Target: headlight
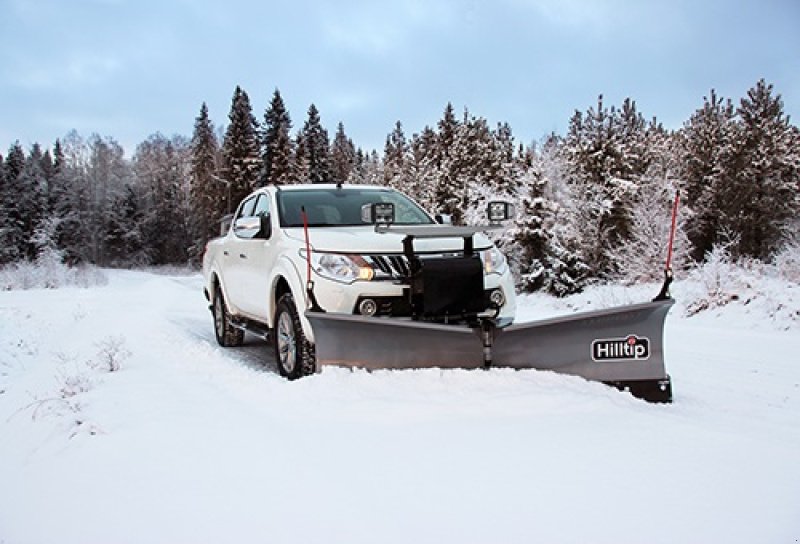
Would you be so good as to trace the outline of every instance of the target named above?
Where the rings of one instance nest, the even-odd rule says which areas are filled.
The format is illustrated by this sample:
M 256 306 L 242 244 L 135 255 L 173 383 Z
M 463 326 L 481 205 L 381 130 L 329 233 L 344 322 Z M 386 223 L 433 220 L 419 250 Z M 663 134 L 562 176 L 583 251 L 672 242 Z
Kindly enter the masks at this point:
M 496 274 L 501 275 L 505 273 L 508 267 L 506 259 L 502 252 L 495 247 L 483 252 L 484 272 L 486 274 Z
M 374 276 L 374 270 L 363 258 L 358 255 L 353 255 L 326 253 L 318 253 L 312 251 L 311 260 L 311 265 L 315 272 L 321 276 L 337 281 L 349 284 L 357 280 L 371 281 Z M 300 250 L 301 257 L 305 258 L 306 254 L 305 250 Z

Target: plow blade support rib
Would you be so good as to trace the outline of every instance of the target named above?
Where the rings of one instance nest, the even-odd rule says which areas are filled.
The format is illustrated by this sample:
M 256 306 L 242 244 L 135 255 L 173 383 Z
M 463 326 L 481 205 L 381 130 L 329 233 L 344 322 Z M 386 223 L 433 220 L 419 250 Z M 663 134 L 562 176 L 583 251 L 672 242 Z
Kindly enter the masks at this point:
M 491 363 L 493 367 L 548 370 L 574 375 L 601 382 L 635 382 L 667 379 L 663 354 L 663 328 L 667 313 L 674 301 L 670 299 L 569 315 L 514 325 L 492 331 Z M 391 318 L 379 318 L 308 311 L 306 315 L 314 330 L 317 364 L 380 369 L 430 368 L 480 368 L 484 366 L 484 347 L 480 329 Z

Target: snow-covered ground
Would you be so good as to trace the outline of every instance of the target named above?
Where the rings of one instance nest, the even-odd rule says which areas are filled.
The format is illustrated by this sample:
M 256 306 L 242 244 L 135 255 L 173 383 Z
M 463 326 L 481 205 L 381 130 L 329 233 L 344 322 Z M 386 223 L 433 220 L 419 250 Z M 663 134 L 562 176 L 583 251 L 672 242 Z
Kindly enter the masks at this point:
M 268 542 L 329 543 L 663 542 L 790 543 L 800 540 L 800 333 L 797 315 L 769 314 L 744 301 L 686 319 L 682 305 L 673 308 L 666 325 L 666 357 L 676 396 L 672 405 L 651 405 L 604 386 L 575 378 L 535 371 L 438 371 L 374 372 L 331 370 L 290 384 L 277 376 L 270 346 L 252 338 L 241 348 L 223 350 L 216 345 L 199 277 L 111 271 L 105 287 L 0 292 L 0 540 L 3 544 Z M 521 318 L 529 319 L 593 306 L 647 300 L 656 288 L 634 290 L 595 289 L 565 302 L 535 295 L 521 299 Z M 692 286 L 678 283 L 676 298 Z M 796 284 L 784 296 L 798 299 Z

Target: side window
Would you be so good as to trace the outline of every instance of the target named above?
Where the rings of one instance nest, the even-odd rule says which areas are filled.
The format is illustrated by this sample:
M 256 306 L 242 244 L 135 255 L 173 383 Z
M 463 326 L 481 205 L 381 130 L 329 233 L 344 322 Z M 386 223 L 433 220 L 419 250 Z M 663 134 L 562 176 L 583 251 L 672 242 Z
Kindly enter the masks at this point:
M 240 209 L 239 213 L 236 218 L 237 219 L 244 217 L 252 216 L 255 205 L 256 199 L 254 198 L 250 198 L 244 202 Z
M 269 205 L 269 199 L 267 195 L 261 194 L 258 198 L 253 211 L 253 215 L 258 216 L 266 216 L 270 214 Z
M 249 239 L 254 237 L 257 233 L 259 229 L 259 218 L 253 217 L 253 213 L 256 202 L 256 197 L 252 197 L 242 203 L 233 225 L 234 234 L 238 237 Z

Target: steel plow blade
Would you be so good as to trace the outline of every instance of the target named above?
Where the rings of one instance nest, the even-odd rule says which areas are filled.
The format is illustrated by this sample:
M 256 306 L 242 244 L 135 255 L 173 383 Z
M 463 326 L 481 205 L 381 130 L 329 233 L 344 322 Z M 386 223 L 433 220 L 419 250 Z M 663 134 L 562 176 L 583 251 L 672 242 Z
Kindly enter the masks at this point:
M 308 311 L 306 315 L 314 329 L 317 364 L 379 369 L 433 368 L 479 368 L 487 366 L 521 369 L 551 370 L 613 385 L 650 401 L 669 402 L 672 396 L 670 379 L 665 369 L 663 331 L 666 316 L 674 301 L 667 299 L 512 325 L 505 328 L 456 326 L 392 318 L 379 318 Z
M 307 311 L 305 315 L 310 321 L 315 336 L 315 353 L 317 365 L 327 365 L 377 369 L 442 368 L 479 368 L 483 366 L 481 341 L 471 328 L 393 318 L 379 318 L 345 314 L 326 313 Z
M 646 380 L 666 378 L 663 351 L 663 328 L 667 312 L 675 301 L 668 300 L 631 305 L 512 325 L 497 331 L 493 351 L 493 366 L 550 370 L 582 376 L 587 379 L 601 381 Z

